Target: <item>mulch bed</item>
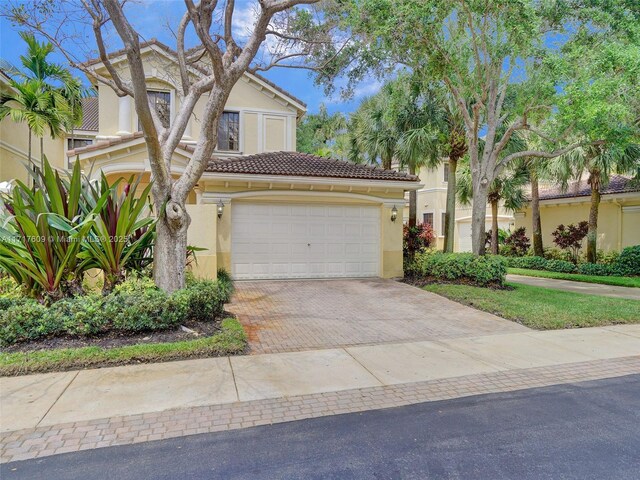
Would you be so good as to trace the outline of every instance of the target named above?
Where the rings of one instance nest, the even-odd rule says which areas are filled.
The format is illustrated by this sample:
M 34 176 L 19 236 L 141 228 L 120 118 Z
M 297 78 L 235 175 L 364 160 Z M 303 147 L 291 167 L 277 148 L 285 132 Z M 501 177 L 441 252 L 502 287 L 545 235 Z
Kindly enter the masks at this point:
M 195 331 L 198 335 L 183 330 L 179 327 L 168 330 L 135 333 L 115 332 L 110 332 L 103 335 L 91 337 L 70 337 L 72 336 L 46 338 L 30 342 L 17 344 L 0 349 L 4 353 L 33 351 L 40 350 L 50 350 L 68 348 L 78 348 L 92 346 L 107 348 L 119 347 L 137 344 L 146 344 L 169 343 L 212 336 L 220 331 L 221 319 L 235 316 L 226 311 L 221 317 L 212 321 L 189 321 L 181 324 L 189 329 Z

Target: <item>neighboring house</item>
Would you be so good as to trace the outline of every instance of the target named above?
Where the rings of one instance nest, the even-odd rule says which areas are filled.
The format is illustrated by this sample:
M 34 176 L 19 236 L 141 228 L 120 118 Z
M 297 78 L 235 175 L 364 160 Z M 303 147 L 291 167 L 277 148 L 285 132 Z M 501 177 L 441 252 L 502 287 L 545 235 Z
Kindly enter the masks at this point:
M 441 249 L 444 245 L 444 217 L 446 210 L 446 204 L 448 176 L 448 163 L 444 161 L 435 168 L 422 167 L 418 175 L 423 186 L 417 192 L 417 223 L 431 223 L 436 237 L 436 248 Z M 456 205 L 456 223 L 454 243 L 454 251 L 459 252 L 472 251 L 471 236 L 471 206 Z M 501 207 L 498 212 L 498 220 L 500 228 L 507 230 L 513 226 L 514 220 L 513 213 L 507 211 Z M 488 231 L 491 227 L 491 212 L 488 206 L 486 220 L 486 227 Z M 404 212 L 405 221 L 408 221 L 408 207 Z
M 609 184 L 602 188 L 598 219 L 598 229 L 597 248 L 605 251 L 620 250 L 628 246 L 640 244 L 640 184 L 625 176 L 612 175 Z M 576 224 L 582 221 L 587 221 L 589 216 L 591 188 L 585 180 L 572 183 L 566 191 L 556 187 L 540 190 L 540 206 L 543 242 L 546 247 L 553 247 L 552 232 L 561 224 Z M 526 227 L 527 236 L 531 236 L 532 229 L 531 208 L 527 207 L 515 214 L 515 227 Z
M 237 279 L 360 277 L 402 277 L 402 219 L 392 219 L 394 213 L 402 208 L 406 191 L 419 189 L 419 179 L 402 173 L 294 152 L 296 143 L 296 125 L 307 109 L 302 101 L 260 76 L 247 73 L 233 88 L 218 128 L 218 148 L 199 184 L 190 196 L 188 208 L 192 218 L 188 236 L 189 244 L 209 249 L 198 254 L 197 272 L 215 278 L 217 268 L 224 267 Z M 97 85 L 97 106 L 91 105 L 91 115 L 85 115 L 86 123 L 97 112 L 95 131 L 84 130 L 73 147 L 66 150 L 45 146 L 45 151 L 57 167 L 64 168 L 78 160 L 94 177 L 103 171 L 110 180 L 142 173 L 144 184 L 151 180 L 146 148 L 131 97 L 118 97 L 108 86 Z M 175 52 L 155 40 L 141 45 L 149 93 L 162 120 L 170 124 L 181 99 L 176 84 L 179 77 Z M 172 161 L 172 171 L 177 176 L 185 169 L 199 134 L 205 97 L 198 104 Z M 14 134 L 4 134 L 17 125 L 5 127 L 6 119 L 2 124 L 1 181 L 18 175 L 20 159 L 25 159 L 23 144 L 14 145 Z M 122 51 L 111 54 L 112 64 L 126 75 L 126 58 Z M 99 60 L 87 63 L 103 75 L 108 73 Z M 6 157 L 8 150 L 18 153 Z

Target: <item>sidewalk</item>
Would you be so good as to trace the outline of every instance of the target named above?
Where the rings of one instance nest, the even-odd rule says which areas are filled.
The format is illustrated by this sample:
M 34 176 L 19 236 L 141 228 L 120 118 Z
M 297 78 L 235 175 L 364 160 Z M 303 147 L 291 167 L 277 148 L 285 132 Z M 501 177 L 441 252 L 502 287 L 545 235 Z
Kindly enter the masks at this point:
M 196 360 L 17 377 L 0 378 L 0 434 L 2 462 L 117 444 L 139 442 L 184 435 L 340 413 L 407 404 L 438 399 L 640 373 L 640 325 L 541 332 L 528 332 L 427 342 L 365 346 L 301 352 Z
M 548 278 L 508 274 L 507 281 L 517 283 L 534 286 L 579 293 L 619 298 L 640 300 L 640 288 L 626 287 L 590 283 Z

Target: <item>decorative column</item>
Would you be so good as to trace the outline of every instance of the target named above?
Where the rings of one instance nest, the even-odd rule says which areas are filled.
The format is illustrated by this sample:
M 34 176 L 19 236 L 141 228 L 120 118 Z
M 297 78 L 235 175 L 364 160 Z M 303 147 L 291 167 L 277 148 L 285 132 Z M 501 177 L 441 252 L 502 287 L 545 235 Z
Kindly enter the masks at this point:
M 131 97 L 127 96 L 122 96 L 124 97 L 119 97 L 118 128 L 117 135 L 127 135 L 131 133 L 131 125 L 132 121 L 131 116 Z

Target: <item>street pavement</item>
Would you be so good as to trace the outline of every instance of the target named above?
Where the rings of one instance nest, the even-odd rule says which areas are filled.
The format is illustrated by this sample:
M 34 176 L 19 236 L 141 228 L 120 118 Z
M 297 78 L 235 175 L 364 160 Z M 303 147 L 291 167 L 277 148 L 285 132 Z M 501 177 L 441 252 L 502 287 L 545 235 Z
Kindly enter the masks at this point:
M 136 479 L 396 479 L 638 479 L 640 469 L 640 378 L 640 374 L 610 379 L 470 397 L 334 416 L 122 446 L 102 448 L 0 465 L 0 476 L 3 480 L 36 479 Z

